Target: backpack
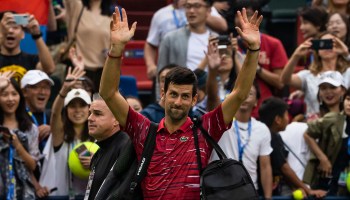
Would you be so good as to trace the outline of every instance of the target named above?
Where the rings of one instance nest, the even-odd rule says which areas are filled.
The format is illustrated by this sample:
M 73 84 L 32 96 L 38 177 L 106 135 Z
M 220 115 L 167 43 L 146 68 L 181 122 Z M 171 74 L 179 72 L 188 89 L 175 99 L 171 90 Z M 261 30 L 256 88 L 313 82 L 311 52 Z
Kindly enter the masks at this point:
M 236 160 L 227 157 L 223 151 L 220 147 L 202 126 L 200 118 L 193 118 L 194 125 L 192 129 L 193 129 L 193 133 L 195 142 L 197 159 L 198 164 L 198 168 L 200 172 L 200 179 L 201 199 L 206 200 L 225 200 L 229 199 L 242 200 L 250 200 L 259 199 L 258 194 L 256 190 L 252 180 L 248 172 L 242 163 Z M 220 159 L 212 162 L 208 164 L 206 168 L 202 169 L 198 138 L 197 131 L 197 127 L 200 129 L 207 142 L 213 147 L 217 153 Z

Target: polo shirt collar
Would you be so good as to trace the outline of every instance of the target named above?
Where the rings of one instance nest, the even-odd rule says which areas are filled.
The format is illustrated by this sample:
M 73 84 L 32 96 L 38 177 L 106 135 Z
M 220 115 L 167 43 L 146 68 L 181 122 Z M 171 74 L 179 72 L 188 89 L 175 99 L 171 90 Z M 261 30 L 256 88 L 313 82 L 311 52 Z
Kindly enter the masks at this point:
M 188 131 L 189 128 L 192 128 L 193 123 L 191 119 L 189 118 L 191 117 L 187 117 L 186 121 L 185 122 L 176 132 L 183 132 L 181 133 Z M 164 125 L 165 119 L 164 117 L 160 122 L 158 128 L 157 133 L 163 131 L 168 132 L 168 131 Z

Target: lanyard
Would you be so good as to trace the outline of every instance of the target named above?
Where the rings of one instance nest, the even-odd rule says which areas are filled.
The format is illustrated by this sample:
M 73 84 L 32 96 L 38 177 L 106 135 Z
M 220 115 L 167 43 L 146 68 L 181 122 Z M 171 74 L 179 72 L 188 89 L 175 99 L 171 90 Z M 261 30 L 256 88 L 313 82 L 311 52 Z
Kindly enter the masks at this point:
M 176 26 L 177 29 L 181 27 L 185 24 L 183 18 L 182 21 L 181 19 L 179 20 L 179 19 L 176 15 L 176 9 L 174 8 L 172 12 L 173 14 L 174 22 Z M 181 13 L 180 12 L 180 16 L 181 18 Z M 180 21 L 181 20 L 182 22 L 181 24 Z
M 32 119 L 35 125 L 38 126 L 39 126 L 39 124 L 36 118 L 33 114 L 29 109 L 30 108 L 26 107 L 26 110 L 28 114 Z M 43 113 L 43 125 L 44 123 L 46 126 L 47 122 L 46 116 L 44 111 Z
M 239 161 L 242 162 L 243 153 L 245 148 L 249 141 L 251 134 L 251 120 L 249 120 L 248 125 L 248 139 L 246 143 L 244 144 L 243 145 L 240 137 L 240 136 L 238 124 L 237 120 L 234 121 L 234 122 L 237 138 L 238 145 Z
M 9 173 L 9 178 L 8 176 L 9 183 L 7 196 L 6 200 L 13 200 L 15 196 L 15 179 L 13 165 L 13 160 L 14 148 L 11 143 L 9 146 L 9 157 L 8 155 L 9 163 L 8 167 Z

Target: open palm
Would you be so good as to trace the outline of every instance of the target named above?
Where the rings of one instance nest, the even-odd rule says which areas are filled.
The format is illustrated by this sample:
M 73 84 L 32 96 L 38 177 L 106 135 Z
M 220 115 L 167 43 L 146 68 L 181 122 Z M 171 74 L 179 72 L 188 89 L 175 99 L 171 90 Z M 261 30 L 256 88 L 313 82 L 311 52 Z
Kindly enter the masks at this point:
M 249 48 L 253 48 L 255 49 L 259 48 L 260 44 L 260 38 L 259 27 L 263 17 L 261 16 L 258 17 L 258 12 L 256 11 L 252 17 L 248 21 L 246 10 L 247 9 L 243 8 L 242 13 L 239 11 L 237 12 L 239 21 L 240 21 L 241 27 L 242 28 L 236 27 L 237 31 L 242 38 L 248 43 L 249 47 Z
M 122 18 L 121 20 L 119 9 L 117 6 L 114 13 L 113 14 L 113 20 L 111 21 L 110 28 L 111 40 L 111 44 L 117 45 L 120 44 L 125 45 L 134 35 L 136 28 L 136 22 L 133 23 L 130 29 L 129 28 L 128 21 L 125 9 L 123 7 L 122 10 Z

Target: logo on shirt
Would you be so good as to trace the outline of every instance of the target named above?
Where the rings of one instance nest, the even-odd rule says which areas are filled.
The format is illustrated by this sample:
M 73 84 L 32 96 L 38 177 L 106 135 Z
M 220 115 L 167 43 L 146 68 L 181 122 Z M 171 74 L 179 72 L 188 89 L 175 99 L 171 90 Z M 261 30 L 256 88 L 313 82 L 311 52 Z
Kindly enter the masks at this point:
M 188 137 L 182 136 L 180 139 L 181 142 L 185 142 L 188 141 Z

